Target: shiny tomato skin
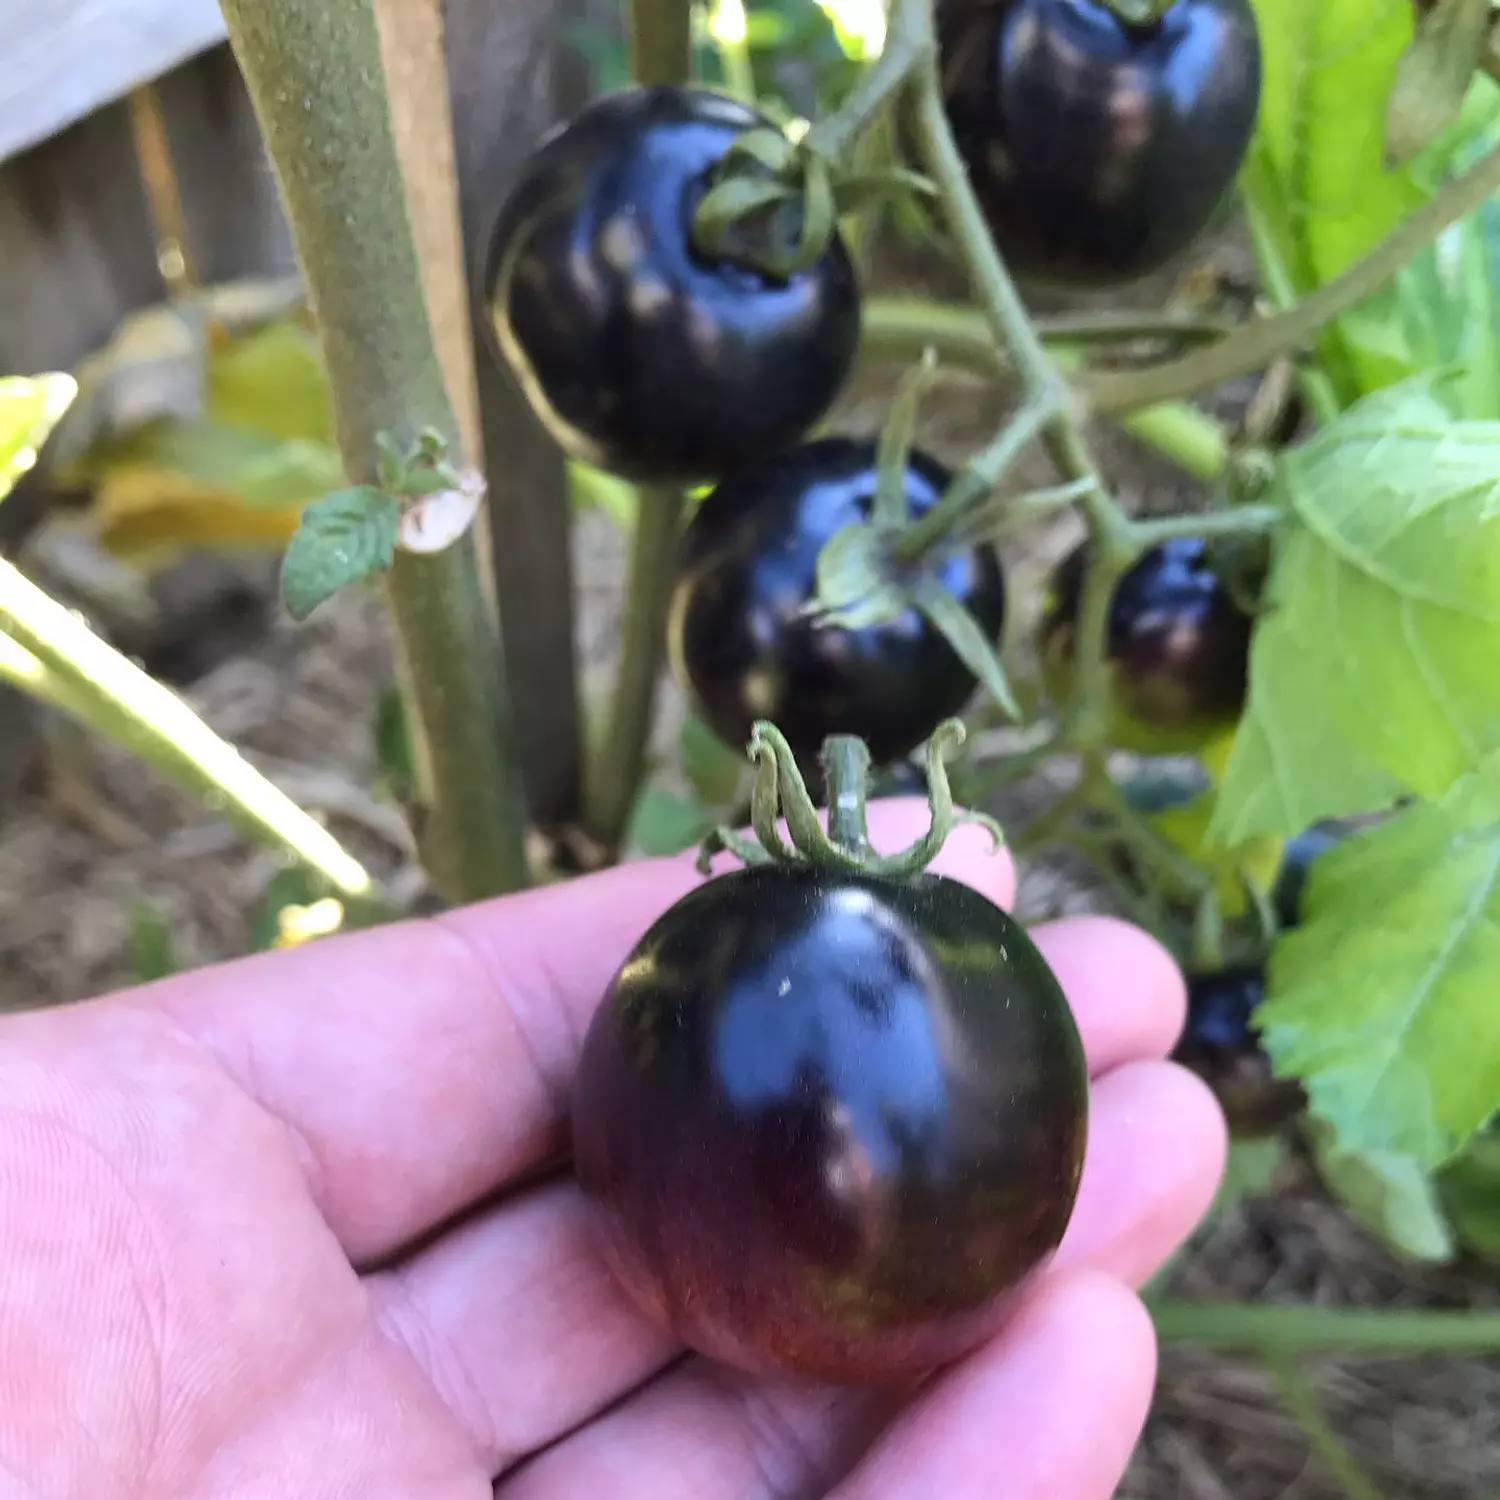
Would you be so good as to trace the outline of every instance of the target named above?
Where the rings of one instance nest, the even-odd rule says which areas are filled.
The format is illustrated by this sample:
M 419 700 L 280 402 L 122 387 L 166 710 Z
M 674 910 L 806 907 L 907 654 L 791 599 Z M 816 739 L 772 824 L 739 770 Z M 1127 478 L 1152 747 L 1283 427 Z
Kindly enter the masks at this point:
M 1172 1057 L 1202 1078 L 1215 1093 L 1234 1137 L 1243 1140 L 1272 1134 L 1301 1112 L 1307 1100 L 1300 1081 L 1277 1077 L 1256 1033 L 1255 1014 L 1264 996 L 1265 974 L 1258 965 L 1242 965 L 1189 976 L 1187 1022 Z
M 578 1181 L 595 1208 L 604 1254 L 620 1280 L 651 1318 L 694 1349 L 735 1367 L 859 1385 L 900 1380 L 954 1359 L 997 1330 L 1017 1293 L 1052 1256 L 1073 1213 L 1088 1130 L 1088 1075 L 1081 1039 L 1058 981 L 1021 925 L 970 887 L 930 874 L 900 881 L 780 866 L 742 869 L 702 884 L 656 921 L 621 967 L 588 1030 L 575 1083 L 572 1145 Z
M 1177 538 L 1147 550 L 1120 579 L 1111 603 L 1107 633 L 1112 715 L 1112 742 L 1119 748 L 1157 754 L 1194 752 L 1233 726 L 1244 709 L 1253 618 L 1240 607 L 1211 560 L 1206 542 L 1200 538 Z M 1045 670 L 1055 692 L 1066 693 L 1071 683 L 1073 648 L 1088 554 L 1086 542 L 1073 550 L 1054 572 L 1040 629 L 1040 648 Z
M 815 594 L 817 559 L 824 544 L 842 527 L 869 519 L 877 480 L 875 443 L 866 440 L 837 437 L 820 439 L 728 478 L 704 499 L 685 531 L 669 618 L 668 650 L 674 673 L 695 711 L 727 745 L 744 745 L 756 719 L 771 719 L 787 738 L 805 775 L 815 771 L 824 738 L 835 733 L 863 737 L 877 767 L 895 761 L 926 741 L 940 722 L 963 709 L 977 681 L 939 631 L 912 607 L 890 622 L 856 628 L 819 624 L 799 613 Z M 947 591 L 968 609 L 992 641 L 998 639 L 1004 620 L 1005 584 L 997 553 L 988 545 L 954 550 L 930 565 Z M 912 451 L 905 476 L 909 513 L 921 516 L 938 500 L 950 477 L 946 469 L 919 450 Z
M 1282 853 L 1281 864 L 1272 893 L 1272 898 L 1278 923 L 1284 928 L 1293 928 L 1300 922 L 1307 883 L 1315 862 L 1347 837 L 1346 831 L 1335 825 L 1317 824 L 1311 826 L 1287 841 Z
M 608 95 L 592 103 L 539 145 L 502 208 L 492 234 L 484 288 L 495 347 L 544 425 L 569 456 L 633 481 L 676 485 L 714 478 L 798 442 L 831 406 L 852 366 L 859 334 L 860 298 L 853 265 L 838 235 L 813 267 L 783 280 L 735 263 L 708 260 L 691 242 L 689 225 L 712 171 L 736 137 L 767 120 L 737 101 L 692 87 L 642 86 Z
M 1261 49 L 1250 0 L 1176 0 L 1154 24 L 1130 25 L 1096 0 L 938 0 L 940 55 L 946 111 L 992 233 L 1012 269 L 1028 280 L 1061 288 L 1104 290 L 1137 280 L 1180 256 L 1204 230 L 1231 190 L 1255 128 L 1261 87 Z

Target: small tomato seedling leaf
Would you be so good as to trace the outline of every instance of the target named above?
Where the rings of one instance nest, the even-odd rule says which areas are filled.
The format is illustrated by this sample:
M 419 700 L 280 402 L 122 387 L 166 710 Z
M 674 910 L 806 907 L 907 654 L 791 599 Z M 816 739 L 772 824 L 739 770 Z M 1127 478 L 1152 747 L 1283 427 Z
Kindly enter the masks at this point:
M 1500 702 L 1495 691 L 1494 662 L 1500 659 L 1500 422 L 1453 422 L 1428 380 L 1370 397 L 1282 462 L 1280 487 L 1297 521 L 1280 536 L 1268 586 L 1267 607 L 1253 633 L 1248 707 L 1227 765 L 1213 831 L 1217 839 L 1240 840 L 1257 833 L 1292 834 L 1320 818 L 1382 807 L 1403 788 L 1438 798 L 1500 744 Z
M 1417 804 L 1329 849 L 1312 865 L 1299 924 L 1279 937 L 1271 956 L 1266 997 L 1258 1011 L 1261 1039 L 1277 1073 L 1304 1081 L 1312 1114 L 1328 1122 L 1339 1151 L 1403 1156 L 1428 1169 L 1448 1160 L 1500 1107 L 1500 1006 L 1495 1005 L 1495 974 L 1500 971 L 1500 759 L 1497 752 L 1439 802 Z
M 380 489 L 364 486 L 332 493 L 308 506 L 286 552 L 281 573 L 282 596 L 288 613 L 299 622 L 343 587 L 388 568 L 393 558 L 401 519 L 398 501 Z

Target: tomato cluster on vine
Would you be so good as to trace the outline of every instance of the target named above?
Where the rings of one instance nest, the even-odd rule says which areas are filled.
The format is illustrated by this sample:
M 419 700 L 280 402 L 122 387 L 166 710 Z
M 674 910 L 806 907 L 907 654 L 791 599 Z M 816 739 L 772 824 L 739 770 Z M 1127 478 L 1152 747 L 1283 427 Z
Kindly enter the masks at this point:
M 711 880 L 662 916 L 617 973 L 584 1044 L 573 1117 L 577 1176 L 602 1213 L 611 1265 L 643 1307 L 692 1346 L 741 1367 L 864 1382 L 906 1378 L 973 1347 L 1061 1242 L 1080 1182 L 1088 1114 L 1088 1072 L 1074 1019 L 1056 978 L 1020 924 L 971 889 L 924 871 L 952 815 L 937 742 L 970 702 L 1007 625 L 1007 578 L 996 545 L 960 528 L 903 539 L 910 525 L 957 515 L 958 476 L 895 426 L 880 439 L 827 430 L 860 344 L 861 288 L 840 229 L 775 269 L 756 243 L 828 186 L 781 193 L 776 176 L 796 155 L 753 151 L 743 235 L 703 235 L 700 212 L 744 138 L 773 128 L 757 110 L 697 86 L 646 86 L 598 99 L 540 145 L 497 216 L 484 286 L 495 351 L 565 454 L 649 488 L 706 487 L 681 532 L 667 617 L 667 659 L 692 711 L 721 739 L 758 757 L 755 849 L 729 844 L 751 867 Z M 1177 0 L 1149 25 L 1128 26 L 1099 0 L 941 0 L 936 17 L 943 105 L 998 244 L 1019 271 L 1100 285 L 1137 275 L 1178 253 L 1201 231 L 1234 176 L 1253 122 L 1260 67 L 1245 0 Z M 1106 643 L 1119 719 L 1177 743 L 1214 732 L 1243 705 L 1249 628 L 1203 543 L 1183 539 L 1146 553 L 1115 588 Z M 871 766 L 892 778 L 926 742 L 936 841 L 893 863 L 870 850 L 862 819 Z M 1088 559 L 1081 553 L 1059 569 L 1038 645 L 1057 692 L 1065 693 Z M 829 605 L 825 564 L 852 537 L 857 546 Z M 828 832 L 819 832 L 812 799 L 826 777 Z M 795 848 L 774 829 L 779 802 Z

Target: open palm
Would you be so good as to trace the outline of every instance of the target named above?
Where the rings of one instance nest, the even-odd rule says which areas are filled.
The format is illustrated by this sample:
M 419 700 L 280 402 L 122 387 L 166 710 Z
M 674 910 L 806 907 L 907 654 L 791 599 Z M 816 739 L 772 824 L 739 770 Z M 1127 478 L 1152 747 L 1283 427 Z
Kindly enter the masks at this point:
M 42 1499 L 466 1500 L 495 1493 L 509 1500 L 771 1500 L 836 1495 L 841 1500 L 1100 1500 L 1112 1492 L 1144 1418 L 1155 1370 L 1151 1325 L 1133 1293 L 1204 1212 L 1223 1164 L 1224 1126 L 1210 1095 L 1164 1057 L 1182 1021 L 1182 984 L 1164 953 L 1136 930 L 1099 917 L 1065 920 L 1035 933 L 1074 1004 L 1095 1080 L 1088 1163 L 1065 1246 L 1001 1337 L 908 1397 L 747 1378 L 686 1354 L 635 1312 L 594 1254 L 582 1198 L 559 1162 L 572 1066 L 589 1015 L 630 944 L 696 878 L 688 861 L 652 861 L 450 914 L 240 962 L 68 1009 L 15 1016 L 0 1024 L 0 1496 Z M 957 831 L 936 866 L 1006 902 L 1013 874 L 975 829 Z M 872 808 L 875 842 L 892 848 L 909 838 L 926 811 L 917 803 Z

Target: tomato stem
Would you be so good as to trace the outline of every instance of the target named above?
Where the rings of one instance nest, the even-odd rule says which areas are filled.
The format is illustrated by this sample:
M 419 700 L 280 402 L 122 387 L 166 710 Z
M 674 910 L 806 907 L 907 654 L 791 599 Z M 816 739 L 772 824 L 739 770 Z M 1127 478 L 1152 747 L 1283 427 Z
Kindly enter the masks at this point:
M 861 738 L 845 735 L 830 736 L 823 745 L 821 763 L 828 785 L 829 822 L 825 831 L 789 743 L 773 723 L 757 721 L 746 751 L 756 763 L 756 779 L 750 802 L 755 844 L 727 826 L 713 830 L 700 849 L 698 868 L 707 873 L 713 854 L 726 849 L 748 864 L 780 863 L 905 879 L 926 869 L 959 823 L 974 822 L 990 832 L 996 850 L 1004 845 L 1004 833 L 989 815 L 955 807 L 945 767 L 946 754 L 962 745 L 967 734 L 961 721 L 951 718 L 938 726 L 927 745 L 926 762 L 931 818 L 927 832 L 895 855 L 879 855 L 869 843 L 866 812 L 871 754 Z M 779 832 L 778 815 L 784 817 L 791 844 Z
M 455 455 L 465 449 L 427 313 L 422 266 L 406 199 L 373 0 L 328 6 L 320 0 L 224 0 L 223 15 L 275 169 L 318 321 L 341 456 L 349 484 L 377 483 L 378 433 L 387 432 L 402 446 L 432 428 Z M 473 900 L 522 887 L 530 882 L 525 843 L 527 808 L 499 629 L 480 577 L 473 530 L 442 551 L 422 555 L 398 548 L 386 582 L 397 639 L 397 658 L 417 772 L 417 820 L 424 863 L 437 886 L 450 901 Z
M 692 42 L 692 7 L 683 0 L 632 0 L 628 7 L 628 34 L 632 75 L 637 82 L 644 84 L 671 84 L 685 81 L 691 74 Z
M 1451 180 L 1360 261 L 1288 310 L 1250 323 L 1218 343 L 1166 363 L 1127 372 L 1092 371 L 1080 377 L 1078 385 L 1096 412 L 1118 412 L 1191 395 L 1265 366 L 1280 355 L 1302 347 L 1322 327 L 1366 299 L 1452 224 L 1482 206 L 1500 187 L 1500 147 L 1494 147 L 1465 173 Z
M 1319 1407 L 1315 1390 L 1295 1362 L 1278 1353 L 1266 1357 L 1267 1367 L 1276 1383 L 1283 1405 L 1299 1426 L 1308 1445 L 1342 1489 L 1348 1500 L 1383 1500 L 1381 1493 L 1368 1478 L 1328 1424 Z
M 1009 359 L 997 348 L 983 315 L 973 308 L 949 306 L 905 298 L 867 298 L 863 308 L 860 356 L 866 362 L 887 361 L 905 363 L 929 347 L 938 352 L 942 374 L 958 370 L 992 380 L 1011 371 Z M 1041 317 L 1034 321 L 1045 346 L 1060 366 L 1070 370 L 1081 362 L 1083 347 L 1148 339 L 1198 343 L 1222 337 L 1234 327 L 1221 319 L 1113 311 L 1096 314 Z M 1230 444 L 1222 421 L 1184 402 L 1168 402 L 1111 417 L 1113 423 L 1194 477 L 1207 481 L 1217 478 L 1225 468 Z
M 642 486 L 639 490 L 621 629 L 621 652 L 604 727 L 592 744 L 586 775 L 582 824 L 586 833 L 612 858 L 623 835 L 645 771 L 647 748 L 654 720 L 658 684 L 665 653 L 666 618 L 675 576 L 676 553 L 685 499 L 679 488 Z
M 932 31 L 919 5 L 897 4 L 892 6 L 885 46 L 872 65 L 866 69 L 857 85 L 836 111 L 813 124 L 803 139 L 804 149 L 831 162 L 837 162 L 849 152 L 857 138 L 883 114 L 910 79 L 914 70 L 935 47 Z
M 1335 1353 L 1404 1356 L 1419 1353 L 1488 1354 L 1500 1350 L 1500 1313 L 1434 1310 L 1336 1308 L 1315 1306 L 1220 1303 L 1204 1303 L 1162 1298 L 1149 1301 L 1158 1334 L 1163 1341 L 1187 1342 L 1213 1348 L 1296 1354 Z

